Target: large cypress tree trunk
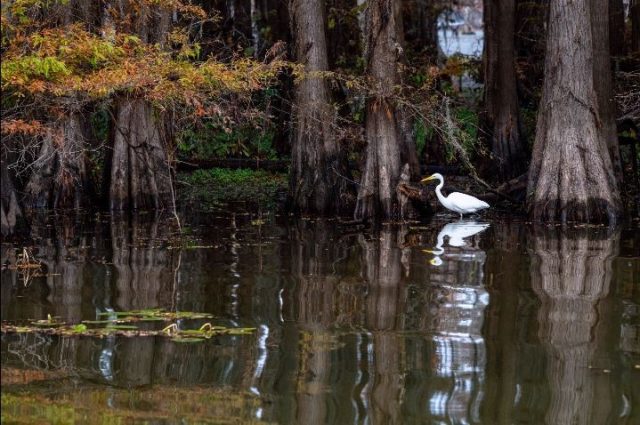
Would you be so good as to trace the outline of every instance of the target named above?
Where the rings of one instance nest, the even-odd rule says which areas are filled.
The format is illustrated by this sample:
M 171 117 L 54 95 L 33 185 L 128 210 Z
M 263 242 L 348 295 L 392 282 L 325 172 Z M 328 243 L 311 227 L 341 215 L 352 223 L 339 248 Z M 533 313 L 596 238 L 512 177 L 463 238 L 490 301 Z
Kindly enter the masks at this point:
M 620 198 L 607 145 L 599 130 L 600 120 L 599 107 L 594 87 L 593 60 L 594 52 L 593 47 L 589 0 L 553 0 L 550 7 L 549 26 L 543 93 L 539 108 L 535 142 L 528 183 L 529 209 L 533 218 L 540 221 L 545 220 L 592 222 L 614 222 L 621 212 Z
M 92 187 L 88 173 L 86 150 L 87 129 L 83 114 L 74 111 L 56 124 L 43 138 L 39 156 L 33 165 L 33 172 L 25 188 L 24 205 L 28 208 L 81 208 L 90 204 L 92 196 Z
M 485 126 L 489 137 L 492 156 L 497 169 L 500 180 L 504 181 L 521 174 L 525 170 L 524 157 L 524 148 L 520 135 L 519 112 L 516 86 L 514 33 L 515 25 L 515 0 L 484 0 L 485 42 L 484 62 L 485 84 L 484 100 L 486 109 Z
M 408 160 L 416 157 L 413 144 L 407 144 L 402 133 L 402 116 L 393 99 L 401 80 L 399 71 L 400 57 L 402 53 L 402 22 L 397 4 L 390 0 L 371 0 L 365 12 L 366 57 L 368 72 L 375 91 L 367 102 L 366 110 L 365 135 L 367 141 L 366 160 L 357 201 L 355 215 L 356 219 L 380 218 L 384 220 L 395 219 L 400 216 L 398 197 L 396 191 L 403 165 Z
M 168 148 L 167 131 L 162 124 L 162 117 L 157 116 L 150 104 L 142 99 L 121 98 L 116 101 L 115 120 L 111 134 L 112 143 L 110 185 L 109 192 L 109 205 L 112 210 L 139 210 L 173 208 L 170 161 L 167 155 Z
M 324 1 L 310 0 L 291 0 L 290 7 L 292 30 L 296 39 L 296 53 L 298 61 L 305 65 L 305 76 L 296 86 L 294 114 L 295 118 L 292 152 L 292 167 L 290 180 L 291 206 L 300 212 L 325 214 L 345 212 L 349 201 L 349 192 L 348 181 L 342 177 L 347 173 L 345 157 L 341 151 L 335 132 L 336 119 L 335 112 L 330 103 L 329 88 L 323 76 L 316 74 L 328 70 L 328 64 L 325 25 L 326 18 Z
M 150 103 L 143 99 L 121 97 L 115 101 L 115 115 L 111 133 L 111 145 L 112 149 L 108 163 L 110 167 L 109 205 L 112 210 L 140 210 L 173 208 L 173 194 L 169 153 L 170 145 L 170 132 L 165 124 L 165 116 L 154 110 Z M 172 9 L 162 4 L 155 5 L 127 0 L 111 0 L 105 2 L 102 12 L 102 32 L 108 37 L 112 36 L 115 30 L 137 34 L 143 42 L 163 45 L 170 29 Z

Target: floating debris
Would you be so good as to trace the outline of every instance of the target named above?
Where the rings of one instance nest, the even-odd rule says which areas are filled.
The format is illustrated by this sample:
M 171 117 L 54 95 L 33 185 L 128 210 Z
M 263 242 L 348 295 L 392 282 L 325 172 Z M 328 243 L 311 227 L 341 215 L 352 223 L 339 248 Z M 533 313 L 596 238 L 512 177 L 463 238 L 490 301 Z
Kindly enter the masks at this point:
M 2 269 L 6 268 L 10 270 L 16 270 L 22 279 L 25 287 L 28 286 L 31 281 L 34 277 L 46 276 L 42 274 L 42 265 L 40 260 L 36 259 L 30 248 L 23 247 L 21 253 L 17 254 L 15 263 L 5 266 L 3 263 Z
M 30 248 L 22 248 L 22 253 L 17 255 L 17 259 L 15 263 L 6 267 L 11 270 L 39 269 L 41 268 L 41 261 L 36 259 L 32 252 Z

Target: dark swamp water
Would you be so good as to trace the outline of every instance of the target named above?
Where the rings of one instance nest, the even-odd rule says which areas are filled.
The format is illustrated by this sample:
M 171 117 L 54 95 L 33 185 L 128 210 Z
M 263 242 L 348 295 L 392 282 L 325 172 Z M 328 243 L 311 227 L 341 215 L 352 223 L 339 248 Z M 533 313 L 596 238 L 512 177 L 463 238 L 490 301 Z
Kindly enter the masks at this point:
M 383 227 L 379 232 L 342 227 L 338 223 L 239 213 L 220 213 L 190 217 L 190 240 L 177 243 L 170 219 L 145 218 L 54 219 L 33 229 L 33 255 L 44 264 L 41 272 L 25 280 L 25 274 L 3 267 L 1 316 L 4 326 L 55 317 L 72 324 L 103 318 L 115 312 L 149 308 L 209 313 L 212 319 L 177 319 L 177 328 L 194 329 L 206 321 L 219 326 L 256 328 L 247 335 L 222 335 L 194 343 L 179 342 L 163 336 L 63 336 L 40 333 L 2 333 L 2 423 L 163 423 L 409 424 L 640 424 L 640 231 L 630 225 L 619 229 L 536 227 L 501 217 L 461 221 L 451 216 L 438 216 L 427 224 Z M 1 262 L 6 266 L 15 262 L 16 247 L 4 244 Z

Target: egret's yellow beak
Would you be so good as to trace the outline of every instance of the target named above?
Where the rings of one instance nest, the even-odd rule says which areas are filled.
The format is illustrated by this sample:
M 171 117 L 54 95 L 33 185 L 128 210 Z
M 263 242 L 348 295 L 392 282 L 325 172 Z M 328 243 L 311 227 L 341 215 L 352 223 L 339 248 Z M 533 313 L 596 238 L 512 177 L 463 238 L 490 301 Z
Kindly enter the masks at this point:
M 434 251 L 426 249 L 423 249 L 422 252 L 430 254 L 433 254 L 434 252 Z
M 431 176 L 424 178 L 419 182 L 421 183 L 425 183 L 427 182 L 435 179 L 434 175 L 431 175 Z

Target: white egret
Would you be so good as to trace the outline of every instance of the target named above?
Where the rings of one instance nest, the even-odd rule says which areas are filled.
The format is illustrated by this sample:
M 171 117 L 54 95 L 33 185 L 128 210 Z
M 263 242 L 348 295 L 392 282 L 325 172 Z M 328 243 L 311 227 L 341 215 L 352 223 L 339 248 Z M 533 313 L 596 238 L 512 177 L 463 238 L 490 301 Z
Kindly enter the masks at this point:
M 486 202 L 464 193 L 454 192 L 445 197 L 441 192 L 441 190 L 444 184 L 444 179 L 442 175 L 438 173 L 432 175 L 421 180 L 421 183 L 425 183 L 432 180 L 439 180 L 440 182 L 436 187 L 435 191 L 439 201 L 446 208 L 459 214 L 462 220 L 463 214 L 474 213 L 490 207 Z

